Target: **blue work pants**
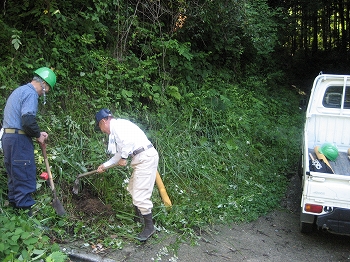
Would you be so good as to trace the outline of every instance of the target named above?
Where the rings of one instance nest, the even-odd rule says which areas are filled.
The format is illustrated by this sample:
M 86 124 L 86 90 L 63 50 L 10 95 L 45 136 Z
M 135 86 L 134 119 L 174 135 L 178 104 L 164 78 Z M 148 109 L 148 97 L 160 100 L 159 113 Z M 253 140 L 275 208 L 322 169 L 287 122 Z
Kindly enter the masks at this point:
M 26 135 L 22 134 L 11 134 L 5 133 L 2 138 L 2 144 L 4 155 L 4 162 L 8 177 L 8 199 L 10 203 L 18 208 L 27 208 L 32 206 L 35 202 L 31 194 L 36 191 L 36 168 L 34 154 L 34 147 L 32 139 Z

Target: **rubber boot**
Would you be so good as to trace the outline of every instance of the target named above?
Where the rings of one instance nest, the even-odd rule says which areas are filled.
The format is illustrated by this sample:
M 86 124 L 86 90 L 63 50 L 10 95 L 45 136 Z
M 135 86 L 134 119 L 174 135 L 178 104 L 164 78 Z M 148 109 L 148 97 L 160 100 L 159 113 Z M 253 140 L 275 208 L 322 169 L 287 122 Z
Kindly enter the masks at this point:
M 21 212 L 25 212 L 27 213 L 28 217 L 32 217 L 33 215 L 32 209 L 31 206 L 27 206 L 29 207 L 16 207 L 17 210 Z
M 145 241 L 155 233 L 155 230 L 152 218 L 152 213 L 145 215 L 143 215 L 144 223 L 144 227 L 143 231 L 139 234 L 138 235 L 136 238 L 137 239 L 140 241 Z
M 137 206 L 134 205 L 135 214 L 134 218 L 134 222 L 142 223 L 143 225 L 144 221 L 143 217 L 140 211 Z

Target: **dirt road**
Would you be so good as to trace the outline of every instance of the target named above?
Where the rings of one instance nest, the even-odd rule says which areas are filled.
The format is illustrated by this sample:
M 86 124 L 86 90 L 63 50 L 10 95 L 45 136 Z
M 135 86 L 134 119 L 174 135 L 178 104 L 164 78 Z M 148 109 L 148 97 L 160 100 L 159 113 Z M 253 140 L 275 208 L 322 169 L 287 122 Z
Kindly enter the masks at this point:
M 156 237 L 142 245 L 129 244 L 121 250 L 108 252 L 99 255 L 87 254 L 85 261 L 198 261 L 204 262 L 215 261 L 221 262 L 234 261 L 307 261 L 311 262 L 332 261 L 350 261 L 350 237 L 333 235 L 322 232 L 315 232 L 309 235 L 299 233 L 299 223 L 300 180 L 297 176 L 293 176 L 290 181 L 290 185 L 282 202 L 280 209 L 266 215 L 251 223 L 226 226 L 218 226 L 207 230 L 202 233 L 197 245 L 193 247 L 190 243 L 174 244 L 177 236 L 160 232 Z M 72 250 L 76 258 L 84 258 L 81 250 Z

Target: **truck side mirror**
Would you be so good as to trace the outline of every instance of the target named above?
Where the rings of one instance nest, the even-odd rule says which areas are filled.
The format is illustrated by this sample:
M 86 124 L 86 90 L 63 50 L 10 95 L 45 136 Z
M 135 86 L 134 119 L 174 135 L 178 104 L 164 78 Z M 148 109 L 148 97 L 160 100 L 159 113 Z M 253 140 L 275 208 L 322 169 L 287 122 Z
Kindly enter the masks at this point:
M 307 105 L 307 100 L 305 99 L 301 99 L 299 105 L 299 109 L 303 111 L 306 111 Z

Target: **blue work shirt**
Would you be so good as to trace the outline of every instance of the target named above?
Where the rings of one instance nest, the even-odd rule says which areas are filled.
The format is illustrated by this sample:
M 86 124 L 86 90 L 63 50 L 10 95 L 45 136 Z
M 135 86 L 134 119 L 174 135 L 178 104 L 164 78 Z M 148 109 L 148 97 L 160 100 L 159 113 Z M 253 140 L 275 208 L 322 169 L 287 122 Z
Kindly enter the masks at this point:
M 38 108 L 38 98 L 39 96 L 33 85 L 30 83 L 19 87 L 14 90 L 8 98 L 4 111 L 3 128 L 14 128 L 22 130 L 22 116 L 27 114 L 36 116 Z

